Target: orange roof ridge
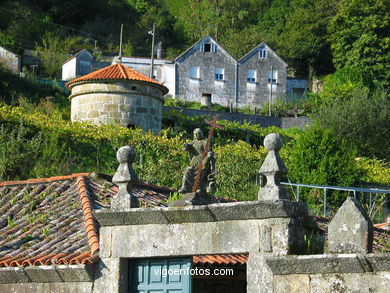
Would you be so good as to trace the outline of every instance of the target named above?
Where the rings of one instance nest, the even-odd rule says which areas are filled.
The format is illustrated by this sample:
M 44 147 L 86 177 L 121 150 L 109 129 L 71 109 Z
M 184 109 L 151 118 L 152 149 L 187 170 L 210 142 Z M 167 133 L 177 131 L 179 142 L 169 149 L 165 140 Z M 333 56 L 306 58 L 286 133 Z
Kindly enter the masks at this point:
M 91 255 L 96 255 L 99 251 L 99 241 L 98 232 L 95 221 L 96 221 L 92 213 L 92 206 L 91 201 L 88 194 L 87 187 L 84 176 L 77 176 L 77 182 L 80 199 L 81 200 L 85 227 L 88 238 L 88 242 L 91 249 Z
M 118 68 L 119 68 L 122 74 L 124 79 L 129 79 L 128 75 L 126 73 L 125 69 L 124 69 L 122 64 L 118 64 Z
M 33 184 L 41 183 L 65 180 L 75 178 L 79 176 L 87 176 L 91 173 L 76 173 L 74 174 L 62 176 L 54 176 L 46 178 L 38 178 L 23 180 L 12 181 L 8 181 L 0 182 L 0 187 L 4 186 L 17 185 L 35 183 Z

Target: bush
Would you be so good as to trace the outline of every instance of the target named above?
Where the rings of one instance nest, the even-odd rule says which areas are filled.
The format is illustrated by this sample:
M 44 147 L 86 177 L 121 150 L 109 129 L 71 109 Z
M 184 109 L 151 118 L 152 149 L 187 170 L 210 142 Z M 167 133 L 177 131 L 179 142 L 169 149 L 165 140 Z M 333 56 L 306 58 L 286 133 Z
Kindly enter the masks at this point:
M 353 147 L 349 147 L 344 141 L 338 141 L 332 131 L 321 127 L 317 124 L 307 130 L 297 139 L 296 143 L 292 148 L 287 161 L 288 175 L 289 181 L 296 183 L 336 186 L 353 186 L 358 182 L 359 174 L 354 161 L 356 151 Z M 311 194 L 307 192 L 304 193 L 303 199 L 312 209 L 317 210 L 322 206 L 322 201 L 319 197 L 318 190 Z M 345 197 L 334 191 L 329 198 L 329 205 L 333 208 L 339 207 L 345 199 Z
M 315 117 L 319 124 L 323 127 L 332 129 L 336 135 L 338 141 L 346 140 L 351 147 L 356 146 L 360 156 L 377 157 L 383 159 L 388 159 L 390 155 L 390 101 L 385 91 L 378 90 L 370 95 L 364 90 L 356 89 L 350 92 L 350 97 L 342 101 L 336 100 L 322 106 L 319 110 Z

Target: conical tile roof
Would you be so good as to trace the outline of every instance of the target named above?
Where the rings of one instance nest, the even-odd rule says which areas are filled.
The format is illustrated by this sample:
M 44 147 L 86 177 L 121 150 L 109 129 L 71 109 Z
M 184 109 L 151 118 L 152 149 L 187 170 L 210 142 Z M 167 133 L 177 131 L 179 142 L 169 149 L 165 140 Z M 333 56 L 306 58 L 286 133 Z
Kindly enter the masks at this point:
M 80 82 L 86 81 L 103 80 L 132 80 L 153 83 L 164 87 L 168 93 L 168 89 L 160 83 L 132 69 L 119 63 L 117 64 L 111 65 L 88 74 L 73 80 L 65 84 L 69 88 L 74 84 Z

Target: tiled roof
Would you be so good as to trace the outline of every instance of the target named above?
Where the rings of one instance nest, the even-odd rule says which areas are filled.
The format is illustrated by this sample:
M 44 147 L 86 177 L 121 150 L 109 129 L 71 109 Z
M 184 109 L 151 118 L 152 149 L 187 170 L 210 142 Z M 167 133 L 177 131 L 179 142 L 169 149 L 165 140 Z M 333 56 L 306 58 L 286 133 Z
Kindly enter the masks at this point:
M 134 70 L 119 63 L 117 64 L 111 65 L 88 74 L 73 80 L 66 83 L 67 88 L 68 87 L 73 84 L 85 81 L 106 80 L 130 80 L 146 82 L 156 84 L 161 86 L 165 88 L 162 84 Z
M 110 182 L 84 173 L 40 179 L 34 179 L 19 181 L 0 182 L 0 267 L 9 266 L 24 266 L 58 264 L 92 264 L 98 260 L 99 244 L 98 224 L 92 213 L 93 209 L 109 208 L 111 197 L 117 193 L 117 187 Z M 157 205 L 163 205 L 172 190 L 144 183 L 140 183 L 133 187 L 131 192 L 139 198 L 142 206 Z
M 196 265 L 204 266 L 211 265 L 234 266 L 241 266 L 246 264 L 248 260 L 248 254 L 224 254 L 220 255 L 201 255 L 193 256 L 193 263 Z

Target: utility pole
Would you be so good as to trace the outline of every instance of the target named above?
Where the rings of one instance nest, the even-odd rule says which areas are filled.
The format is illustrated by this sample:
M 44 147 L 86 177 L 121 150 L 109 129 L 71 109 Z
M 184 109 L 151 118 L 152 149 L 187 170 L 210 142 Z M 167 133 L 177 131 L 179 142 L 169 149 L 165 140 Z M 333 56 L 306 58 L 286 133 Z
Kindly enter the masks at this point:
M 122 59 L 122 44 L 123 28 L 123 24 L 121 24 L 120 39 L 120 47 L 119 52 L 118 63 L 121 63 Z
M 153 23 L 153 29 L 147 33 L 151 35 L 152 35 L 152 40 L 151 57 L 151 61 L 150 78 L 154 79 L 153 78 L 154 64 L 154 49 L 155 33 L 155 23 Z
M 272 103 L 273 81 L 273 67 L 271 64 L 271 68 L 270 83 L 270 88 L 269 105 L 269 116 L 273 115 L 272 114 Z

